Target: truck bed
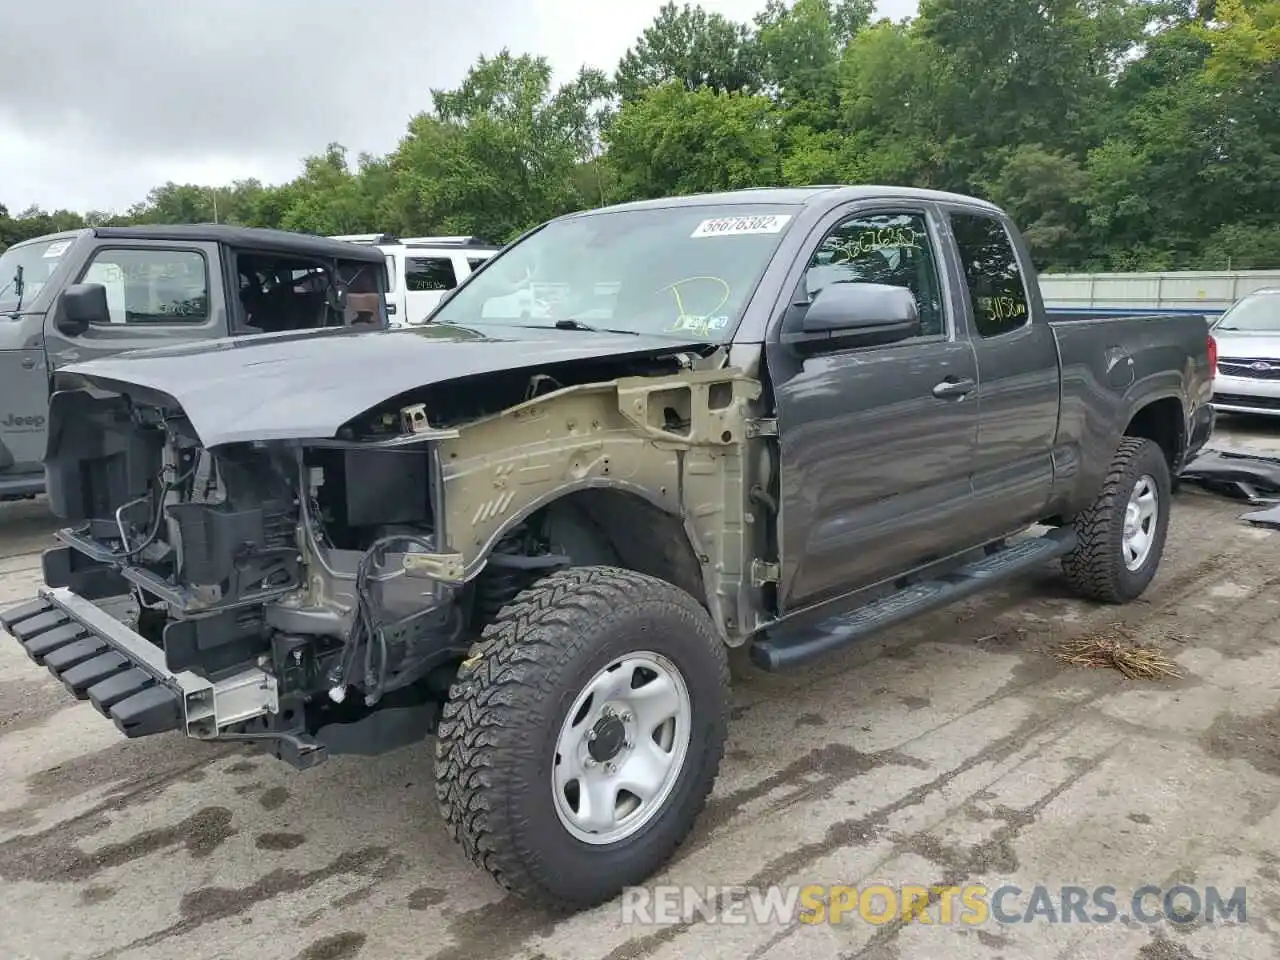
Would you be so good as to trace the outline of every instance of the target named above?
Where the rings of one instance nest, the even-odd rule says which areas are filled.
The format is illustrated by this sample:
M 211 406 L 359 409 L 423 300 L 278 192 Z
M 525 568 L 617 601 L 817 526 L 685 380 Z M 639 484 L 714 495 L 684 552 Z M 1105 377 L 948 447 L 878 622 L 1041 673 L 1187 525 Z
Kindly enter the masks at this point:
M 1091 489 L 1103 479 L 1097 472 L 1105 469 L 1107 458 L 1090 446 L 1113 444 L 1112 432 L 1129 424 L 1135 412 L 1155 402 L 1183 406 L 1184 420 L 1182 436 L 1168 436 L 1168 449 L 1175 453 L 1174 473 L 1207 442 L 1214 421 L 1211 404 L 1213 366 L 1206 316 L 1059 315 L 1048 313 L 1058 350 L 1061 369 L 1061 398 L 1058 435 L 1060 448 L 1067 443 L 1077 449 L 1084 488 Z

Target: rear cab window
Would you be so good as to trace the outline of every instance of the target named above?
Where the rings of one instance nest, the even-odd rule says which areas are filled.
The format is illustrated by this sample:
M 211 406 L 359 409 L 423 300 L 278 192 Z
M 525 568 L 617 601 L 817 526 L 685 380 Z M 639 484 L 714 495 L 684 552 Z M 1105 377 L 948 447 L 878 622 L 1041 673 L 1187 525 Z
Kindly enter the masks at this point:
M 969 212 L 952 212 L 950 219 L 970 300 L 973 318 L 978 334 L 984 338 L 1003 336 L 1026 326 L 1030 321 L 1030 302 L 1021 263 L 1004 223 L 995 216 Z

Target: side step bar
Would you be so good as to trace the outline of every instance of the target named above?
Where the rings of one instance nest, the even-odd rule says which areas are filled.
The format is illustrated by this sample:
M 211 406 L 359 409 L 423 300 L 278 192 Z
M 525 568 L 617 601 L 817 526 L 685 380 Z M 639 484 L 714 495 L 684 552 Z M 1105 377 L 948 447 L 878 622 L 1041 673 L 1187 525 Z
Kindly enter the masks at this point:
M 788 668 L 819 658 L 928 611 L 943 607 L 984 590 L 997 583 L 1014 578 L 1066 554 L 1075 547 L 1077 538 L 1073 529 L 1061 526 L 1042 536 L 1022 539 L 942 576 L 914 584 L 850 612 L 834 616 L 810 626 L 787 625 L 785 620 L 772 627 L 764 628 L 750 646 L 750 659 L 758 667 L 770 671 Z

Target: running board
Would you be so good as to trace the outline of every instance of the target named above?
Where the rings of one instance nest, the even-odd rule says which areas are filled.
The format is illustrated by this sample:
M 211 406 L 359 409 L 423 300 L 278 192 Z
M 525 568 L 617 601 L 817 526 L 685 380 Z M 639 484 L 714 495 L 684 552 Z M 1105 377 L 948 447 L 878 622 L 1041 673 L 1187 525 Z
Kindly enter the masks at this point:
M 840 649 L 923 613 L 942 607 L 987 589 L 997 583 L 1019 576 L 1069 552 L 1075 547 L 1077 539 L 1072 527 L 1058 527 L 1041 536 L 1022 539 L 939 577 L 914 584 L 850 612 L 830 617 L 812 626 L 787 626 L 785 621 L 771 628 L 766 627 L 750 645 L 750 659 L 759 668 L 772 671 L 799 665 Z

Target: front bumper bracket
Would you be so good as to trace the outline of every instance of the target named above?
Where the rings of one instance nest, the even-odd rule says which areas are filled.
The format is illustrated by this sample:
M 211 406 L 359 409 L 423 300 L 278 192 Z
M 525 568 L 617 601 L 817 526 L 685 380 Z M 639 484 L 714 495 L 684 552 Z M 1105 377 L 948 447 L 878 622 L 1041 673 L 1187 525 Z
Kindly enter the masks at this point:
M 79 699 L 87 699 L 127 737 L 135 738 L 177 729 L 198 739 L 216 739 L 224 728 L 278 711 L 277 679 L 263 671 L 251 668 L 213 682 L 188 671 L 174 673 L 167 668 L 162 650 L 94 604 L 66 588 L 41 588 L 37 600 L 0 612 L 0 623 L 19 643 L 33 661 L 44 666 Z

